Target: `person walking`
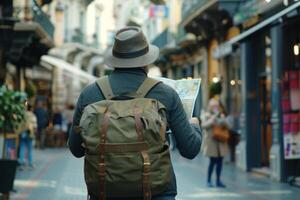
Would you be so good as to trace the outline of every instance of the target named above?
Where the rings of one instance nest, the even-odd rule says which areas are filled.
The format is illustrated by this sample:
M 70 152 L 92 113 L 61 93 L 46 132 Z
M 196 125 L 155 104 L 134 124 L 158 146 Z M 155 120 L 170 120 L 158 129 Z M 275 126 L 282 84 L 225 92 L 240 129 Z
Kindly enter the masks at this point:
M 227 155 L 228 151 L 228 146 L 227 142 L 221 141 L 216 140 L 213 135 L 213 126 L 227 126 L 226 116 L 225 115 L 226 113 L 220 101 L 221 87 L 221 82 L 213 83 L 213 84 L 210 88 L 210 97 L 207 110 L 201 116 L 201 125 L 204 131 L 204 136 L 203 140 L 202 151 L 205 156 L 209 157 L 209 162 L 207 176 L 207 186 L 212 187 L 214 186 L 211 180 L 212 174 L 216 166 L 216 186 L 222 188 L 226 187 L 224 183 L 221 180 L 222 167 L 223 163 L 223 158 Z
M 37 121 L 36 117 L 32 111 L 32 106 L 29 104 L 27 105 L 26 120 L 24 124 L 24 130 L 21 132 L 20 137 L 20 147 L 19 162 L 21 166 L 21 170 L 23 169 L 26 163 L 25 160 L 25 153 L 27 150 L 28 166 L 33 169 L 33 155 L 32 151 L 33 145 L 33 140 L 35 136 L 35 132 L 37 128 Z
M 52 120 L 52 124 L 55 131 L 62 131 L 63 123 L 63 116 L 59 108 L 56 107 L 54 110 Z
M 74 110 L 75 109 L 73 104 L 69 104 L 71 105 L 66 105 L 65 112 L 64 110 L 65 117 L 67 124 L 66 139 L 67 141 L 68 139 L 71 128 L 73 120 Z
M 95 176 L 99 178 L 100 184 L 92 186 L 91 182 L 94 178 L 92 170 L 85 173 L 89 196 L 90 200 L 107 199 L 111 200 L 116 199 L 121 200 L 142 199 L 142 197 L 133 195 L 144 195 L 144 199 L 163 200 L 174 200 L 177 193 L 175 174 L 172 165 L 168 165 L 170 161 L 168 145 L 163 141 L 166 141 L 165 127 L 166 123 L 172 132 L 176 141 L 179 152 L 184 158 L 193 159 L 200 151 L 202 137 L 198 120 L 194 117 L 189 122 L 179 97 L 175 90 L 164 84 L 147 77 L 147 66 L 155 62 L 159 55 L 159 49 L 155 46 L 148 43 L 142 31 L 139 27 L 125 27 L 116 33 L 112 50 L 108 52 L 105 58 L 105 64 L 114 69 L 110 76 L 103 78 L 85 88 L 80 95 L 77 103 L 73 120 L 73 124 L 68 143 L 70 150 L 75 157 L 81 157 L 85 156 L 85 167 L 92 167 L 90 153 L 94 152 L 99 144 L 100 156 L 99 171 L 95 172 Z M 95 126 L 92 120 L 96 120 L 94 112 L 98 112 L 98 120 L 101 120 L 97 124 L 102 123 L 101 132 L 101 141 L 110 140 L 114 133 L 117 138 L 122 134 L 127 135 L 130 140 L 129 134 L 138 135 L 137 140 L 142 142 L 146 138 L 156 137 L 155 143 L 159 144 L 163 143 L 161 147 L 156 147 L 149 142 L 147 148 L 151 149 L 156 148 L 164 153 L 159 156 L 156 154 L 148 156 L 144 147 L 139 145 L 142 151 L 138 160 L 144 159 L 144 168 L 137 171 L 139 173 L 144 170 L 142 183 L 137 183 L 136 188 L 142 188 L 142 193 L 132 192 L 128 189 L 135 177 L 131 176 L 132 180 L 128 180 L 123 183 L 123 187 L 116 189 L 109 187 L 112 183 L 117 187 L 118 183 L 110 182 L 111 180 L 126 177 L 128 173 L 134 173 L 129 168 L 131 163 L 121 164 L 118 159 L 122 159 L 123 154 L 117 154 L 114 161 L 107 157 L 103 158 L 102 150 L 118 152 L 131 149 L 135 145 L 127 146 L 123 148 L 112 148 L 108 145 L 103 147 L 98 143 L 98 128 L 94 129 L 93 133 L 86 130 Z M 151 179 L 156 179 L 156 184 L 160 182 L 166 182 L 164 186 L 149 191 L 148 184 Z M 147 102 L 143 105 L 137 104 L 133 112 L 129 107 L 123 106 L 135 101 Z M 133 101 L 124 100 L 134 93 L 145 98 L 132 99 Z M 151 111 L 160 108 L 158 112 L 148 113 L 149 117 L 140 117 L 146 112 L 145 107 Z M 105 162 L 115 162 L 116 165 L 122 165 L 122 167 L 115 168 L 115 171 L 110 170 L 114 165 L 105 164 Z M 124 173 L 114 177 L 118 170 L 124 170 Z M 116 95 L 123 103 L 119 103 L 113 100 Z M 113 196 L 122 191 L 125 193 L 117 198 Z M 103 187 L 105 190 L 107 198 L 103 198 Z M 134 128 L 133 133 L 123 130 L 130 129 Z M 152 170 L 150 174 L 157 174 L 149 178 L 149 170 Z M 126 120 L 131 121 L 132 125 L 128 126 Z M 117 117 L 119 113 L 122 113 L 123 117 Z M 127 160 L 131 158 L 135 154 L 127 157 Z M 112 111 L 114 105 L 119 105 Z M 127 117 L 131 112 L 133 117 Z M 89 147 L 90 144 L 94 144 L 94 147 Z M 169 178 L 165 181 L 164 175 Z M 151 118 L 156 120 L 151 123 Z M 151 136 L 150 132 L 156 134 Z M 103 108 L 99 105 L 105 105 Z M 108 130 L 109 134 L 105 135 Z M 105 99 L 113 99 L 108 101 Z M 99 196 L 97 193 L 99 189 Z
M 36 114 L 37 122 L 37 139 L 38 145 L 40 149 L 44 149 L 45 145 L 46 133 L 46 128 L 48 127 L 49 123 L 49 116 L 45 108 L 44 107 L 44 103 L 42 100 L 38 100 L 40 101 L 37 101 L 36 108 L 34 111 L 35 116 Z

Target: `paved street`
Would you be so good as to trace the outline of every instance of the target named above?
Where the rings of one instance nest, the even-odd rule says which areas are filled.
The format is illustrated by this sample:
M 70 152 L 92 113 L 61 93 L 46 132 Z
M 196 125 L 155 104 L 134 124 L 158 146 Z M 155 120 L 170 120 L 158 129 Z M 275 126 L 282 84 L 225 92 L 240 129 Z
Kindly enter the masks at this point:
M 175 153 L 173 153 L 174 166 L 176 171 L 178 188 L 178 193 L 177 200 L 184 200 L 206 199 L 217 200 L 236 199 L 251 200 L 255 199 L 262 200 L 277 200 L 281 199 L 288 200 L 294 200 L 299 199 L 300 189 L 285 184 L 273 183 L 266 178 L 256 175 L 252 175 L 241 172 L 229 164 L 225 165 L 224 174 L 224 182 L 228 185 L 227 189 L 209 189 L 205 187 L 207 160 L 199 156 L 195 160 L 187 162 L 187 160 L 180 157 Z M 12 193 L 12 200 L 82 200 L 86 199 L 86 190 L 83 178 L 83 160 L 73 158 L 70 154 L 67 149 L 48 149 L 50 150 L 38 151 L 35 152 L 36 161 L 34 170 L 26 169 L 23 171 L 19 171 L 15 183 L 16 193 Z

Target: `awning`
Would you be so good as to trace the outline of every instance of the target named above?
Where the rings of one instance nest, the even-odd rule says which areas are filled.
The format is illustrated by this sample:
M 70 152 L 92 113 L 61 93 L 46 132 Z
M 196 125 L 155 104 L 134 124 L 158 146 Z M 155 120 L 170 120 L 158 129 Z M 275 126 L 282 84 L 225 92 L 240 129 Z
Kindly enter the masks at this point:
M 53 66 L 51 67 L 56 67 L 62 69 L 67 72 L 69 72 L 66 74 L 71 74 L 72 77 L 75 77 L 85 82 L 93 82 L 98 78 L 80 69 L 75 67 L 75 66 L 70 64 L 63 60 L 52 56 L 47 56 L 45 55 L 41 57 L 41 65 L 47 68 L 49 68 L 49 65 Z
M 85 2 L 86 6 L 87 6 L 94 1 L 92 0 L 85 0 Z
M 260 0 L 253 0 L 255 1 L 250 1 L 246 2 L 239 8 L 237 12 L 234 13 L 234 24 L 237 25 L 244 23 L 244 22 L 250 18 L 272 10 L 280 5 L 282 5 L 285 3 L 281 0 L 274 0 L 270 1 Z
M 161 49 L 165 47 L 167 45 L 168 41 L 168 30 L 170 29 L 166 29 L 156 37 L 152 42 L 152 44 L 160 48 Z
M 87 68 L 87 72 L 91 74 L 93 73 L 93 69 L 102 66 L 104 61 L 103 57 L 101 57 L 95 56 L 97 57 L 92 57 Z
M 228 2 L 229 1 L 213 0 L 203 0 L 199 1 L 195 1 L 189 4 L 188 1 L 184 2 L 185 5 L 183 11 L 183 16 L 183 20 L 181 24 L 187 33 L 192 33 L 196 36 L 198 40 L 209 40 L 215 37 L 219 37 L 225 34 L 228 28 L 232 27 L 232 21 L 231 14 L 233 9 L 231 8 L 236 7 L 236 2 L 232 1 Z
M 192 5 L 193 7 L 187 10 L 189 11 L 185 13 L 187 14 L 183 14 L 183 21 L 181 23 L 183 27 L 187 25 L 189 23 L 195 18 L 201 14 L 203 12 L 218 2 L 218 0 L 211 0 L 207 1 L 202 1 L 194 5 Z
M 81 51 L 78 48 L 74 47 L 66 47 L 62 46 L 64 47 L 56 47 L 51 49 L 48 53 L 48 55 L 55 57 L 60 58 L 70 63 L 72 63 L 72 61 L 71 57 L 77 53 Z
M 70 56 L 70 54 L 76 54 L 80 52 L 89 52 L 89 53 L 97 55 L 102 56 L 102 54 L 100 50 L 82 45 L 77 43 L 65 43 L 65 44 L 59 47 L 52 48 L 49 52 L 49 54 L 55 57 L 61 58 L 68 61 L 69 62 L 68 60 Z M 73 56 L 74 58 L 74 55 Z
M 225 56 L 229 54 L 233 48 L 232 45 L 248 37 L 258 31 L 264 28 L 285 15 L 298 8 L 299 6 L 300 8 L 300 2 L 297 2 L 292 5 L 288 7 L 269 18 L 261 22 L 249 29 L 243 32 L 239 35 L 231 39 L 224 43 L 219 45 L 214 51 L 213 54 L 214 58 L 218 59 Z
M 20 22 L 15 24 L 14 29 L 15 32 L 35 32 L 40 38 L 42 43 L 43 43 L 49 47 L 54 47 L 54 44 L 52 39 L 50 35 L 43 29 L 39 23 L 33 22 Z
M 150 0 L 151 3 L 159 5 L 164 5 L 165 4 L 165 0 Z

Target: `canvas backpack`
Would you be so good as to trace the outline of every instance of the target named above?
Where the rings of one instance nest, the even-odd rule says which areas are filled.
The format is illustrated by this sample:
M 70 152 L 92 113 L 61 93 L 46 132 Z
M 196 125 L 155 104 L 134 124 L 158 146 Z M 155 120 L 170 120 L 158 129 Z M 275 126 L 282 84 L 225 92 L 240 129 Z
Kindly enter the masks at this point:
M 108 77 L 98 79 L 97 84 L 106 99 L 89 105 L 84 109 L 80 123 L 83 144 L 86 149 L 84 167 L 84 174 L 89 194 L 98 197 L 103 200 L 107 198 L 134 197 L 140 198 L 146 200 L 150 200 L 152 196 L 162 193 L 170 183 L 171 173 L 171 163 L 168 145 L 165 137 L 167 119 L 165 105 L 154 99 L 145 98 L 146 95 L 159 81 L 147 77 L 137 91 L 115 97 L 109 83 Z M 121 101 L 122 97 L 127 97 Z

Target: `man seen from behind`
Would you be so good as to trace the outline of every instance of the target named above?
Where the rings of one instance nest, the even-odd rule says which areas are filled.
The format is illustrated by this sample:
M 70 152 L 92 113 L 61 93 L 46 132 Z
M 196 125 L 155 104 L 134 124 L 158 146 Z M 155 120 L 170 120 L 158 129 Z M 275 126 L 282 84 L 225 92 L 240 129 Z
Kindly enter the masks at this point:
M 149 44 L 140 28 L 136 27 L 127 27 L 118 31 L 115 35 L 113 49 L 105 56 L 105 65 L 115 69 L 110 76 L 102 78 L 85 88 L 80 95 L 75 110 L 72 127 L 68 143 L 70 150 L 75 157 L 85 157 L 85 179 L 87 184 L 89 199 L 93 200 L 106 199 L 110 200 L 117 199 L 123 199 L 132 200 L 136 199 L 153 200 L 174 200 L 177 193 L 176 183 L 174 171 L 170 161 L 168 146 L 166 140 L 166 129 L 170 129 L 175 138 L 179 152 L 184 158 L 192 159 L 199 153 L 201 144 L 201 133 L 198 121 L 194 118 L 189 122 L 178 94 L 170 87 L 158 81 L 147 77 L 147 66 L 155 62 L 159 55 L 159 50 L 156 46 Z

